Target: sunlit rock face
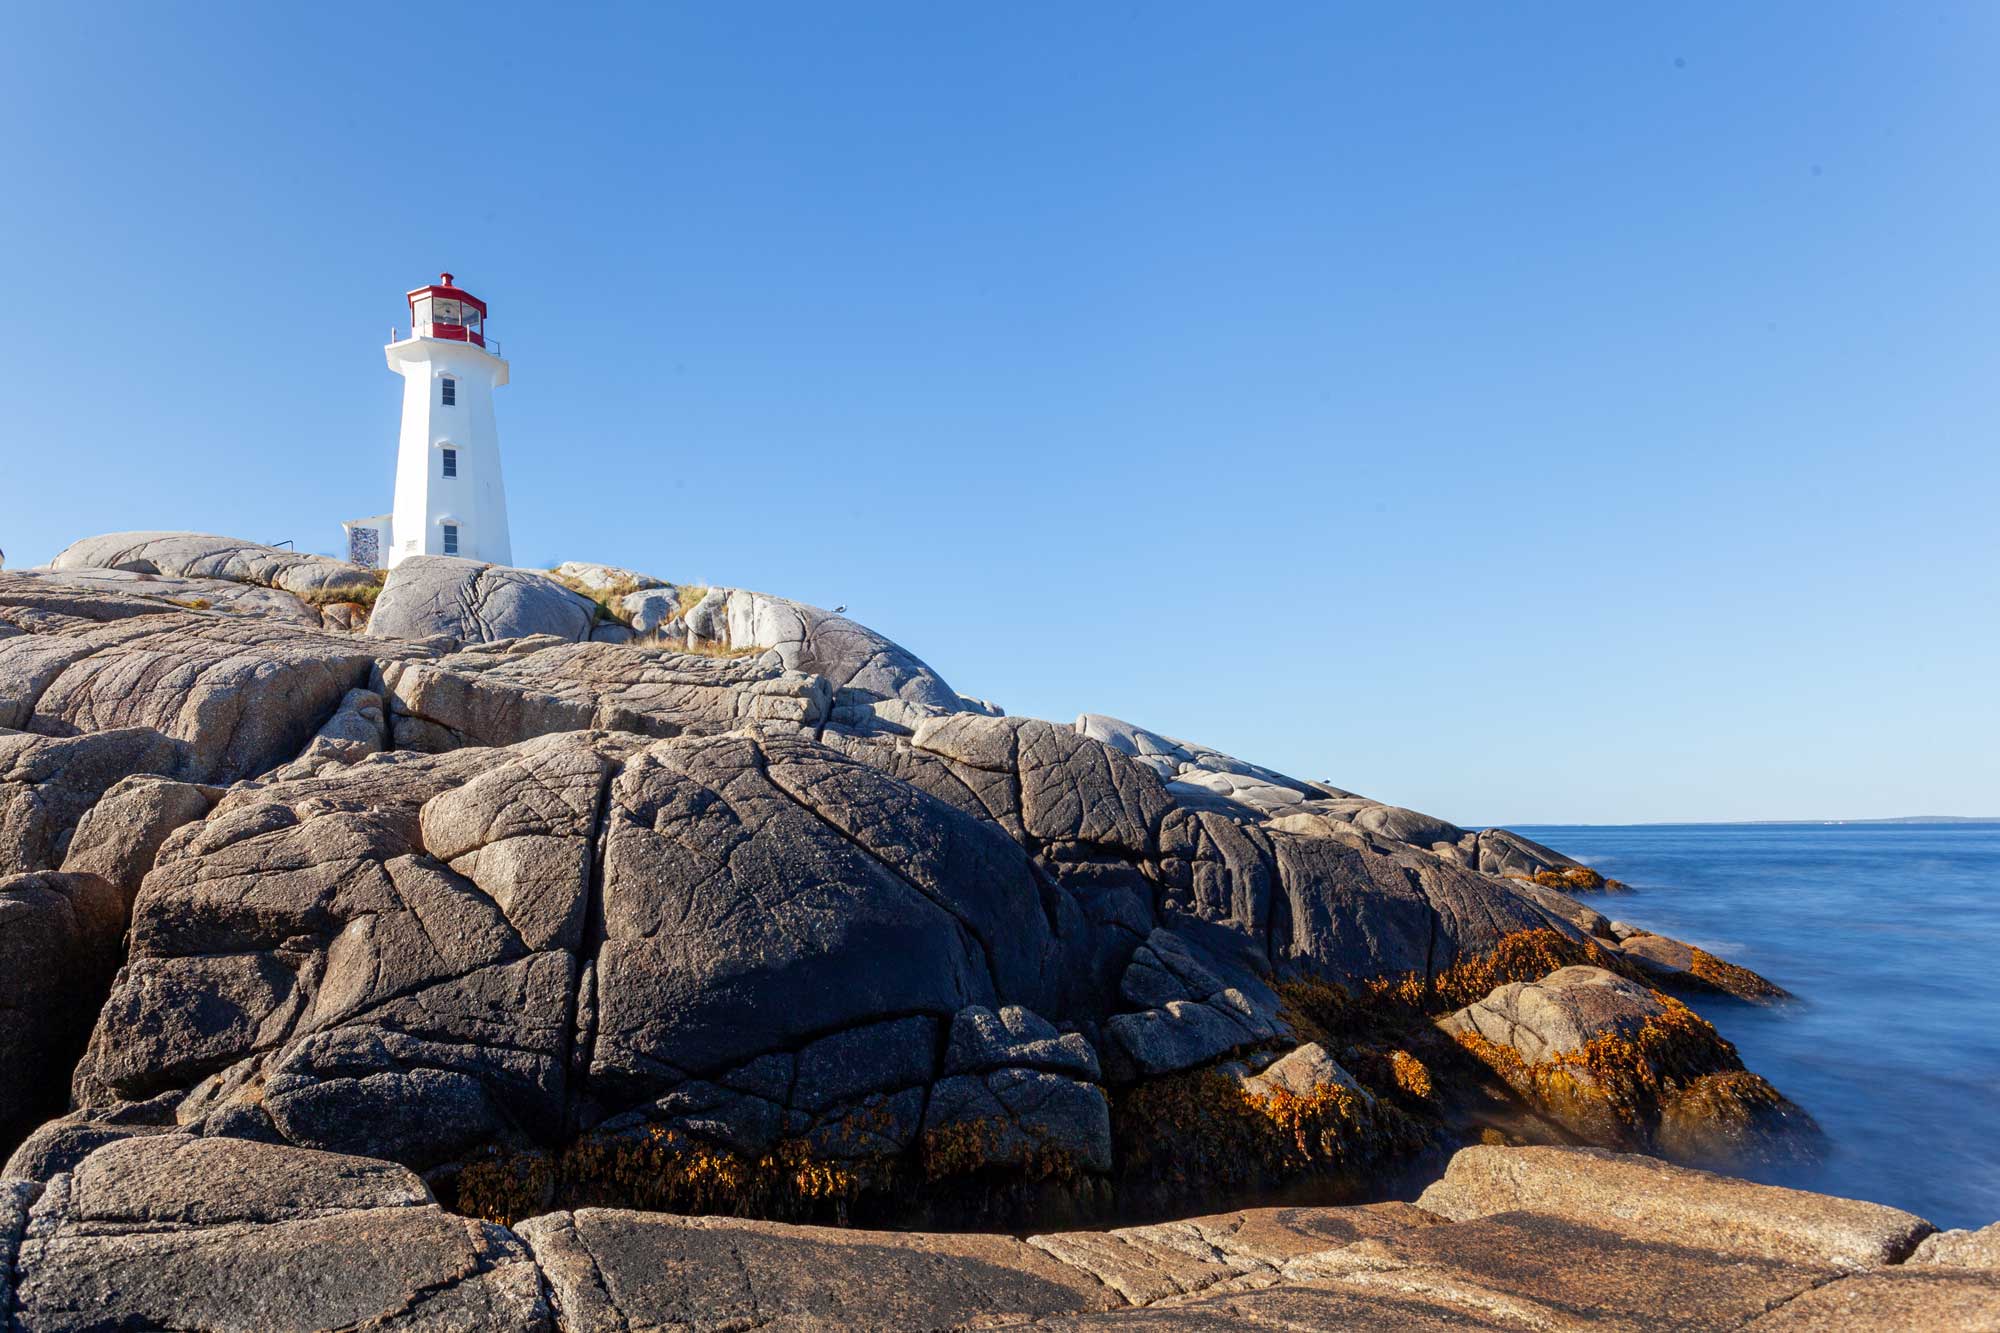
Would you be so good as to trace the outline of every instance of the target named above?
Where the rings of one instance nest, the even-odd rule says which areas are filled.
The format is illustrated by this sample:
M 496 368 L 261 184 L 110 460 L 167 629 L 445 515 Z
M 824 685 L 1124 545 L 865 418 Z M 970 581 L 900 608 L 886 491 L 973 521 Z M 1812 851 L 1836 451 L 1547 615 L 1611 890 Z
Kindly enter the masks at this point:
M 844 616 L 776 598 L 580 564 L 546 575 L 439 558 L 406 560 L 379 589 L 371 572 L 221 539 L 132 533 L 76 545 L 53 570 L 0 575 L 0 873 L 0 946 L 19 958 L 0 1025 L 37 1092 L 13 1110 L 11 1174 L 50 1182 L 117 1143 L 241 1142 L 399 1164 L 461 1211 L 498 1220 L 597 1205 L 819 1219 L 1015 1224 L 1200 1206 L 1304 1183 L 1361 1197 L 1485 1123 L 1706 1160 L 1769 1147 L 1810 1124 L 1657 986 L 1741 981 L 1576 899 L 1586 868 L 1503 830 L 1472 831 L 1095 714 L 1069 724 L 1014 717 L 957 693 L 917 657 Z M 488 1238 L 474 1269 L 504 1270 L 506 1243 Z M 198 578 L 240 594 L 186 597 Z

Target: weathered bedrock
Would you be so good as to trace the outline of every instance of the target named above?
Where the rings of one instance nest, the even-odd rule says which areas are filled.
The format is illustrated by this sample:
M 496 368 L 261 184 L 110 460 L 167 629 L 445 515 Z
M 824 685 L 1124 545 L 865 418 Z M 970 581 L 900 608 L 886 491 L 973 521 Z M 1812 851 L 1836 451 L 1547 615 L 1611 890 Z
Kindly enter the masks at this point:
M 1127 1330 L 1471 1329 L 1518 1333 L 1592 1329 L 1991 1330 L 2000 1307 L 2000 1274 L 1987 1250 L 1892 1208 L 1740 1182 L 1634 1157 L 1564 1149 L 1466 1149 L 1416 1203 L 1243 1209 L 1151 1225 L 1013 1236 L 868 1230 L 588 1207 L 550 1211 L 507 1227 L 449 1214 L 416 1174 L 392 1163 L 245 1141 L 173 1133 L 107 1145 L 45 1182 L 0 1181 L 0 1320 L 23 1333 L 116 1329 L 398 1330 L 477 1329 L 501 1333 L 730 1328 L 899 1330 L 974 1327 Z
M 1753 973 L 1602 914 L 1570 893 L 1604 887 L 1589 869 L 1506 830 L 1471 830 L 1094 714 L 1070 724 L 1015 717 L 958 694 L 916 657 L 845 617 L 774 597 L 580 565 L 551 576 L 445 559 L 410 561 L 389 576 L 219 538 L 129 533 L 74 545 L 53 569 L 0 575 L 0 1151 L 11 1151 L 0 1192 L 0 1327 L 677 1327 L 709 1308 L 756 1321 L 909 1327 L 1004 1313 L 1066 1326 L 1241 1327 L 1403 1320 L 1410 1326 L 1566 1327 L 1584 1296 L 1505 1287 L 1507 1266 L 1554 1245 L 1630 1267 L 1632 1293 L 1699 1294 L 1662 1255 L 1713 1251 L 1692 1273 L 1740 1263 L 1738 1240 L 1630 1235 L 1632 1218 L 1552 1203 L 1600 1188 L 1595 1157 L 1502 1157 L 1514 1189 L 1554 1160 L 1556 1184 L 1472 1218 L 1465 1153 L 1450 1204 L 1314 1209 L 1020 1240 L 788 1228 L 781 1221 L 1034 1228 L 1206 1212 L 1261 1198 L 1405 1199 L 1464 1142 L 1591 1144 L 1713 1164 L 1811 1153 L 1817 1131 L 1687 1004 L 1782 994 Z M 1980 1237 L 1940 1239 L 1920 1284 L 1900 1271 L 1915 1231 L 1865 1254 L 1767 1255 L 1718 1308 L 1736 1322 L 1839 1303 L 1975 1301 L 1986 1289 L 1951 1263 L 1991 1249 Z
M 1093 714 L 1072 725 L 1012 717 L 955 693 L 917 658 L 848 620 L 777 598 L 573 565 L 557 579 L 444 558 L 409 561 L 388 577 L 365 635 L 327 631 L 249 600 L 202 608 L 128 581 L 201 578 L 291 598 L 370 597 L 367 571 L 214 538 L 132 533 L 77 544 L 49 571 L 0 575 L 0 720 L 7 869 L 68 873 L 15 893 L 41 982 L 8 1023 L 69 1084 L 73 1108 L 22 1145 L 15 1167 L 45 1179 L 105 1142 L 188 1132 L 393 1160 L 424 1173 L 459 1207 L 503 1219 L 566 1201 L 828 1216 L 1024 1218 L 1172 1208 L 1309 1181 L 1358 1195 L 1477 1129 L 1721 1159 L 1811 1125 L 1689 1012 L 1649 988 L 1696 970 L 1664 940 L 1609 921 L 1554 885 L 1582 881 L 1575 862 L 1502 830 L 1472 831 Z M 1673 1047 L 1583 1037 L 1605 1106 L 1578 1095 L 1580 1063 L 1549 1076 L 1467 1019 L 1580 966 L 1601 969 L 1634 1004 L 1689 1019 Z M 625 603 L 641 609 L 623 643 L 597 633 Z M 75 1015 L 95 1013 L 95 1032 L 79 1055 Z

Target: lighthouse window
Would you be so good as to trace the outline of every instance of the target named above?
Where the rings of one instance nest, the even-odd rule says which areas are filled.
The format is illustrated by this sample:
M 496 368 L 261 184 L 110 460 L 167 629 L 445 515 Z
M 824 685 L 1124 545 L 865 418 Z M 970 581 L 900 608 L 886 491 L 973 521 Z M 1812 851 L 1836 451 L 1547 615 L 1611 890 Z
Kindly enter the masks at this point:
M 441 379 L 441 400 L 443 406 L 455 406 L 456 383 L 454 378 L 448 376 Z
M 458 455 L 456 450 L 451 448 L 445 448 L 441 450 L 442 464 L 442 476 L 448 478 L 454 478 L 458 476 Z
M 443 555 L 454 556 L 459 553 L 459 530 L 456 524 L 446 524 L 442 526 L 443 540 Z

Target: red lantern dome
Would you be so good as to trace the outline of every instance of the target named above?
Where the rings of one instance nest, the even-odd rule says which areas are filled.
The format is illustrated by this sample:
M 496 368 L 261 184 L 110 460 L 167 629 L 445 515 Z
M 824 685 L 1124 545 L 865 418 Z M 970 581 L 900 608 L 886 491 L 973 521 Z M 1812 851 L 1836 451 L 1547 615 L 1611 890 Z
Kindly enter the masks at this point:
M 486 344 L 484 326 L 487 310 L 486 304 L 455 285 L 453 274 L 446 272 L 441 274 L 438 283 L 418 288 L 407 293 L 411 316 L 412 335 L 470 343 L 484 348 Z

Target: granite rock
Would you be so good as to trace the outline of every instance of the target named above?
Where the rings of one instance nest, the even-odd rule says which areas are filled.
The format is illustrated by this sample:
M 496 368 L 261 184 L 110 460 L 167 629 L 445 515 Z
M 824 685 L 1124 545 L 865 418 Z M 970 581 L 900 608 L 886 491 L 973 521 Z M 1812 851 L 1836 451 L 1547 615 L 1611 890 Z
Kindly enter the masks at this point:
M 25 1331 L 133 1328 L 300 1330 L 473 1328 L 551 1333 L 555 1328 L 532 1256 L 523 1242 L 502 1228 L 445 1214 L 414 1174 L 389 1164 L 237 1141 L 160 1136 L 109 1144 L 49 1183 L 31 1209 L 16 1260 L 15 1322 Z
M 0 1070 L 0 1150 L 10 1151 L 34 1121 L 61 1108 L 62 1092 L 117 963 L 117 951 L 125 920 L 124 903 L 117 887 L 95 875 L 46 871 L 0 878 Z
M 656 737 L 717 734 L 751 724 L 774 723 L 815 730 L 825 723 L 831 709 L 832 689 L 825 679 L 754 660 L 636 651 L 605 643 L 567 644 L 551 639 L 529 639 L 446 655 L 434 660 L 389 663 L 382 672 L 394 748 L 435 752 L 470 745 L 505 746 L 555 732 L 600 728 Z
M 2000 1221 L 1979 1230 L 1958 1229 L 1939 1232 L 1926 1238 L 1911 1257 L 1910 1263 L 2000 1271 Z
M 1862 1268 L 1903 1262 L 1935 1228 L 1921 1218 L 1886 1206 L 1764 1185 L 1667 1164 L 1652 1158 L 1596 1150 L 1550 1147 L 1468 1147 L 1453 1156 L 1443 1177 L 1424 1191 L 1417 1206 L 1454 1221 L 1520 1212 L 1544 1213 L 1614 1229 L 1635 1229 L 1666 1243 L 1835 1268 Z
M 211 579 L 278 589 L 304 598 L 366 592 L 375 586 L 374 572 L 327 557 L 297 553 L 242 540 L 183 532 L 125 532 L 84 539 L 68 546 L 50 564 L 57 571 L 112 570 L 186 578 Z
M 472 644 L 546 634 L 571 643 L 588 640 L 599 613 L 594 602 L 544 574 L 449 556 L 410 556 L 390 570 L 370 617 L 367 633 L 371 637 L 422 640 L 441 635 Z
M 130 775 L 172 773 L 186 761 L 184 749 L 150 727 L 127 727 L 90 734 L 53 737 L 28 734 L 0 735 L 0 875 L 61 868 L 81 822 L 106 794 Z

